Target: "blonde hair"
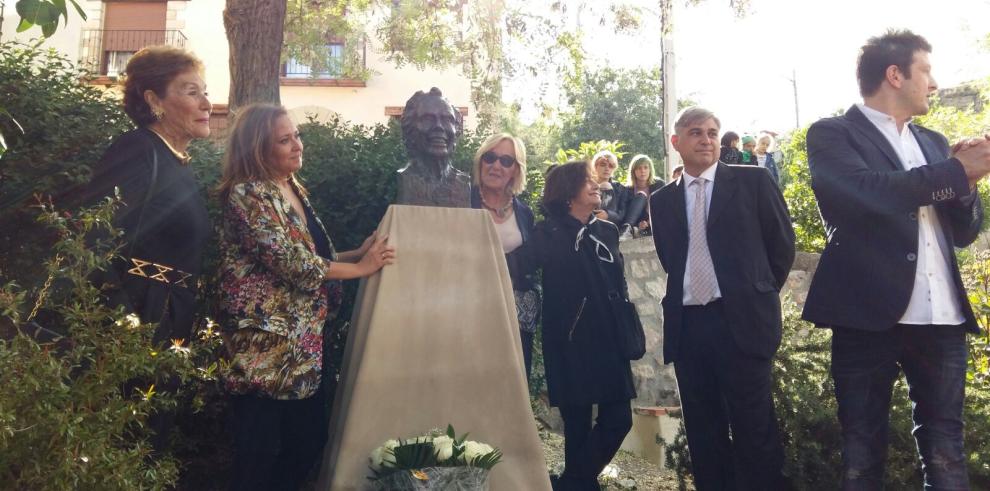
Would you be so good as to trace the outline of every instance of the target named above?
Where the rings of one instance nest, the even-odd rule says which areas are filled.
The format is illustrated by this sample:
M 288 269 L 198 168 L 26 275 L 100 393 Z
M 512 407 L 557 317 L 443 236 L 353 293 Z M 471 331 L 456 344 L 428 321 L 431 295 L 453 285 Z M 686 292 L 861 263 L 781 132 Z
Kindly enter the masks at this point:
M 233 127 L 229 135 L 222 166 L 222 173 L 218 190 L 222 199 L 226 200 L 230 192 L 236 185 L 247 182 L 264 181 L 274 182 L 278 176 L 272 170 L 269 160 L 275 143 L 274 136 L 276 121 L 281 117 L 289 115 L 283 106 L 268 104 L 251 104 L 239 110 L 236 115 Z M 304 196 L 307 192 L 293 173 L 289 179 Z
M 757 139 L 757 143 L 764 141 L 762 140 L 767 140 L 767 152 L 770 152 L 774 146 L 775 140 L 772 135 L 766 133 L 762 133 Z
M 626 186 L 634 188 L 636 184 L 635 176 L 634 176 L 636 168 L 644 166 L 649 169 L 649 174 L 647 180 L 647 185 L 651 186 L 656 183 L 656 179 L 653 161 L 646 154 L 638 154 L 631 159 L 628 170 Z
M 512 178 L 507 186 L 512 195 L 516 195 L 525 190 L 527 182 L 526 177 L 527 166 L 526 161 L 526 149 L 522 140 L 508 133 L 498 133 L 487 138 L 482 144 L 474 156 L 474 163 L 473 167 L 472 178 L 474 185 L 480 188 L 481 184 L 481 168 L 482 162 L 481 157 L 486 153 L 491 150 L 501 142 L 507 140 L 511 142 L 513 146 L 514 157 L 517 163 L 517 176 Z

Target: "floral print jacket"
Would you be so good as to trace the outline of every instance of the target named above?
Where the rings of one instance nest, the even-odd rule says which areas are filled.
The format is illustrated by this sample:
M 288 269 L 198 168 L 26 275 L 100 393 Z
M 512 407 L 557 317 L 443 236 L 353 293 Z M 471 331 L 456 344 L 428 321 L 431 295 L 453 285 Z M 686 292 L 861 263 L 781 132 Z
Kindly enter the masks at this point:
M 220 320 L 224 331 L 229 364 L 225 364 L 221 374 L 226 390 L 233 394 L 253 394 L 280 400 L 308 398 L 320 387 L 323 349 L 323 330 L 325 323 L 336 315 L 342 296 L 341 282 L 324 280 L 329 263 L 318 255 L 305 222 L 284 198 L 276 185 L 269 182 L 249 182 L 235 186 L 224 204 L 220 246 L 219 291 Z M 308 200 L 297 191 L 305 207 L 311 209 Z M 331 255 L 335 260 L 336 255 L 331 242 Z M 326 234 L 322 224 L 317 220 L 321 232 Z

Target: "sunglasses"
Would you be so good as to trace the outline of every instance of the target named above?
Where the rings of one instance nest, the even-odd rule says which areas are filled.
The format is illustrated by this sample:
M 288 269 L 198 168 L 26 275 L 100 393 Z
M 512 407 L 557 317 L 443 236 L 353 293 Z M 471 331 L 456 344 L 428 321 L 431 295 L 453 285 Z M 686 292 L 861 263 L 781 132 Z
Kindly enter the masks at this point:
M 502 166 L 506 168 L 510 168 L 516 163 L 516 159 L 512 156 L 508 155 L 497 155 L 494 151 L 490 151 L 485 153 L 481 156 L 482 161 L 489 165 L 493 164 L 498 160 Z

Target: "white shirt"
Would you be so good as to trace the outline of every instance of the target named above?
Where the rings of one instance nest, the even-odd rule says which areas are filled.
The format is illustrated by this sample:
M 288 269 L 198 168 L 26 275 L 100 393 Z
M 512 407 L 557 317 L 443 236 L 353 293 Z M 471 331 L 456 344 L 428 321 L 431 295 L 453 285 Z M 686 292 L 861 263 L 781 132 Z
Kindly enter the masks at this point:
M 522 245 L 522 236 L 515 216 L 511 214 L 503 223 L 495 223 L 495 227 L 501 243 L 504 253 L 508 254 L 517 248 Z
M 919 207 L 917 213 L 919 234 L 914 285 L 907 309 L 898 323 L 918 325 L 961 325 L 965 320 L 956 295 L 956 290 L 950 268 L 949 254 L 953 253 L 941 231 L 940 219 L 933 205 Z M 895 151 L 905 170 L 910 170 L 928 163 L 913 133 L 906 123 L 899 132 L 894 118 L 884 113 L 861 104 L 856 105 L 885 137 Z
M 767 155 L 769 154 L 765 154 L 761 155 L 757 154 L 756 156 L 757 158 L 758 166 L 766 168 Z
M 695 192 L 691 185 L 697 178 L 692 176 L 685 171 L 682 175 L 683 186 L 685 191 L 685 199 L 688 230 L 690 230 L 694 206 Z M 715 176 L 717 168 L 717 163 L 709 167 L 698 176 L 705 179 L 705 195 L 706 199 L 705 208 L 705 214 L 707 218 L 710 208 Z M 684 276 L 682 305 L 700 305 L 700 302 L 694 299 L 690 294 L 690 275 L 686 274 Z M 713 299 L 721 298 L 721 292 L 716 280 L 716 287 Z M 690 252 L 690 245 L 688 249 Z

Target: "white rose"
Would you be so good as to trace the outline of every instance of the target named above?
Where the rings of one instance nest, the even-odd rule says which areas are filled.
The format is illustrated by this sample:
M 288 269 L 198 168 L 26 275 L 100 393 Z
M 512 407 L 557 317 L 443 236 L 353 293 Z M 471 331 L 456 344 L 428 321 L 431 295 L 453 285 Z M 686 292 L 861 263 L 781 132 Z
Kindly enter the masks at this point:
M 376 471 L 381 469 L 384 461 L 384 457 L 386 450 L 384 447 L 379 447 L 374 449 L 369 456 L 370 466 Z
M 465 461 L 469 464 L 475 459 L 479 457 L 490 453 L 494 451 L 494 448 L 489 445 L 472 441 L 467 441 L 464 443 L 465 451 L 464 453 Z
M 383 448 L 389 450 L 393 450 L 397 447 L 399 446 L 400 442 L 396 439 L 392 439 L 388 440 L 384 443 Z
M 454 442 L 453 439 L 448 436 L 438 436 L 433 439 L 433 446 L 434 450 L 437 454 L 438 461 L 444 461 L 450 459 L 453 454 L 453 446 Z

